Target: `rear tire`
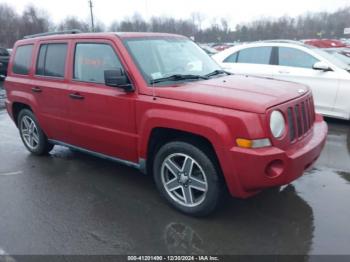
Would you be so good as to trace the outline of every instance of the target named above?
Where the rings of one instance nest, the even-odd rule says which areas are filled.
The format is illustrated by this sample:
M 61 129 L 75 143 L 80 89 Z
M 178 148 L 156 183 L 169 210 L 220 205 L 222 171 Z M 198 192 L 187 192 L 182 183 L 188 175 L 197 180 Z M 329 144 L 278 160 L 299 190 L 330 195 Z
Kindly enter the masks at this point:
M 223 189 L 222 183 L 219 177 L 219 171 L 209 155 L 197 147 L 189 143 L 177 141 L 166 143 L 156 153 L 153 165 L 155 183 L 162 196 L 174 207 L 178 210 L 186 214 L 194 216 L 206 216 L 215 210 L 219 203 Z
M 35 116 L 29 109 L 24 109 L 19 112 L 18 118 L 18 126 L 21 138 L 27 150 L 33 154 L 38 156 L 48 154 L 52 150 L 54 146 L 48 142 L 48 140 L 46 136 L 40 127 L 38 122 Z

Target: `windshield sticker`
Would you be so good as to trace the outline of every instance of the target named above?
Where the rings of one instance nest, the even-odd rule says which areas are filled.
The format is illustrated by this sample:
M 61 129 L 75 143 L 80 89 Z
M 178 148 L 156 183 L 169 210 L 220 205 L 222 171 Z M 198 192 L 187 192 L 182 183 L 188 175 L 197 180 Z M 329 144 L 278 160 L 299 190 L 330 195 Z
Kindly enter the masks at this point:
M 151 74 L 152 79 L 155 79 L 162 78 L 162 73 L 160 72 L 156 72 Z

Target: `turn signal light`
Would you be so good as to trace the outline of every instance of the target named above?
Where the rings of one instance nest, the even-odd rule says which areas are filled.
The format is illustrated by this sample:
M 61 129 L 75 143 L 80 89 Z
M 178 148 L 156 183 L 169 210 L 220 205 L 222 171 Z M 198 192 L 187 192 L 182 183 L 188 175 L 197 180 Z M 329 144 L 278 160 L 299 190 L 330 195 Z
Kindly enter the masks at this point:
M 238 138 L 237 140 L 236 138 L 236 143 L 239 147 L 244 148 L 259 148 L 271 146 L 271 144 L 270 140 L 266 138 L 262 139 L 250 140 L 251 139 Z
M 245 139 L 239 138 L 235 140 L 237 141 L 236 142 L 239 147 L 246 148 L 251 148 L 252 146 L 252 140 Z

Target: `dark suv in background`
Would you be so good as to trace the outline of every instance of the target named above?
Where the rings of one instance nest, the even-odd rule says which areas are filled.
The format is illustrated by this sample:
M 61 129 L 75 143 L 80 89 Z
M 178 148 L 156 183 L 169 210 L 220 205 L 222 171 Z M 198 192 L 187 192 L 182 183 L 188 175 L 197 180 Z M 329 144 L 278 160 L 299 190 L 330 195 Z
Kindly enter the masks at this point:
M 8 53 L 7 49 L 3 48 L 0 47 L 0 80 L 4 79 L 7 74 L 7 68 L 10 56 L 9 51 Z

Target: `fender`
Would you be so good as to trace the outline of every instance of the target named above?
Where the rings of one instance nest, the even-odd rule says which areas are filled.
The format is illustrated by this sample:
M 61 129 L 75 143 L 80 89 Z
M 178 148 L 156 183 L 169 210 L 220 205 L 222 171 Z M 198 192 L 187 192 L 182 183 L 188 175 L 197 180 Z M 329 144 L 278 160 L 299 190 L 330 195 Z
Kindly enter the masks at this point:
M 147 112 L 143 113 L 142 118 L 140 121 L 139 130 L 140 138 L 138 147 L 139 157 L 143 159 L 147 158 L 148 143 L 153 129 L 158 128 L 168 128 L 187 132 L 204 137 L 212 144 L 218 159 L 226 181 L 229 180 L 232 182 L 225 184 L 230 185 L 229 191 L 234 195 L 239 195 L 244 192 L 240 192 L 242 187 L 236 172 L 232 169 L 230 157 L 224 152 L 228 152 L 227 148 L 229 148 L 233 141 L 228 127 L 223 120 L 212 116 L 204 115 L 200 115 L 197 113 L 184 112 L 164 109 L 149 109 Z
M 160 127 L 173 129 L 187 132 L 207 138 L 212 144 L 215 150 L 221 150 L 219 149 L 230 142 L 230 133 L 226 124 L 221 120 L 211 116 L 203 115 L 199 115 L 195 113 L 182 112 L 164 109 L 151 109 L 144 113 L 141 122 L 140 120 L 139 133 L 141 138 L 139 145 L 139 153 L 140 157 L 145 157 L 147 153 L 147 148 L 151 133 L 154 128 L 160 128 Z

